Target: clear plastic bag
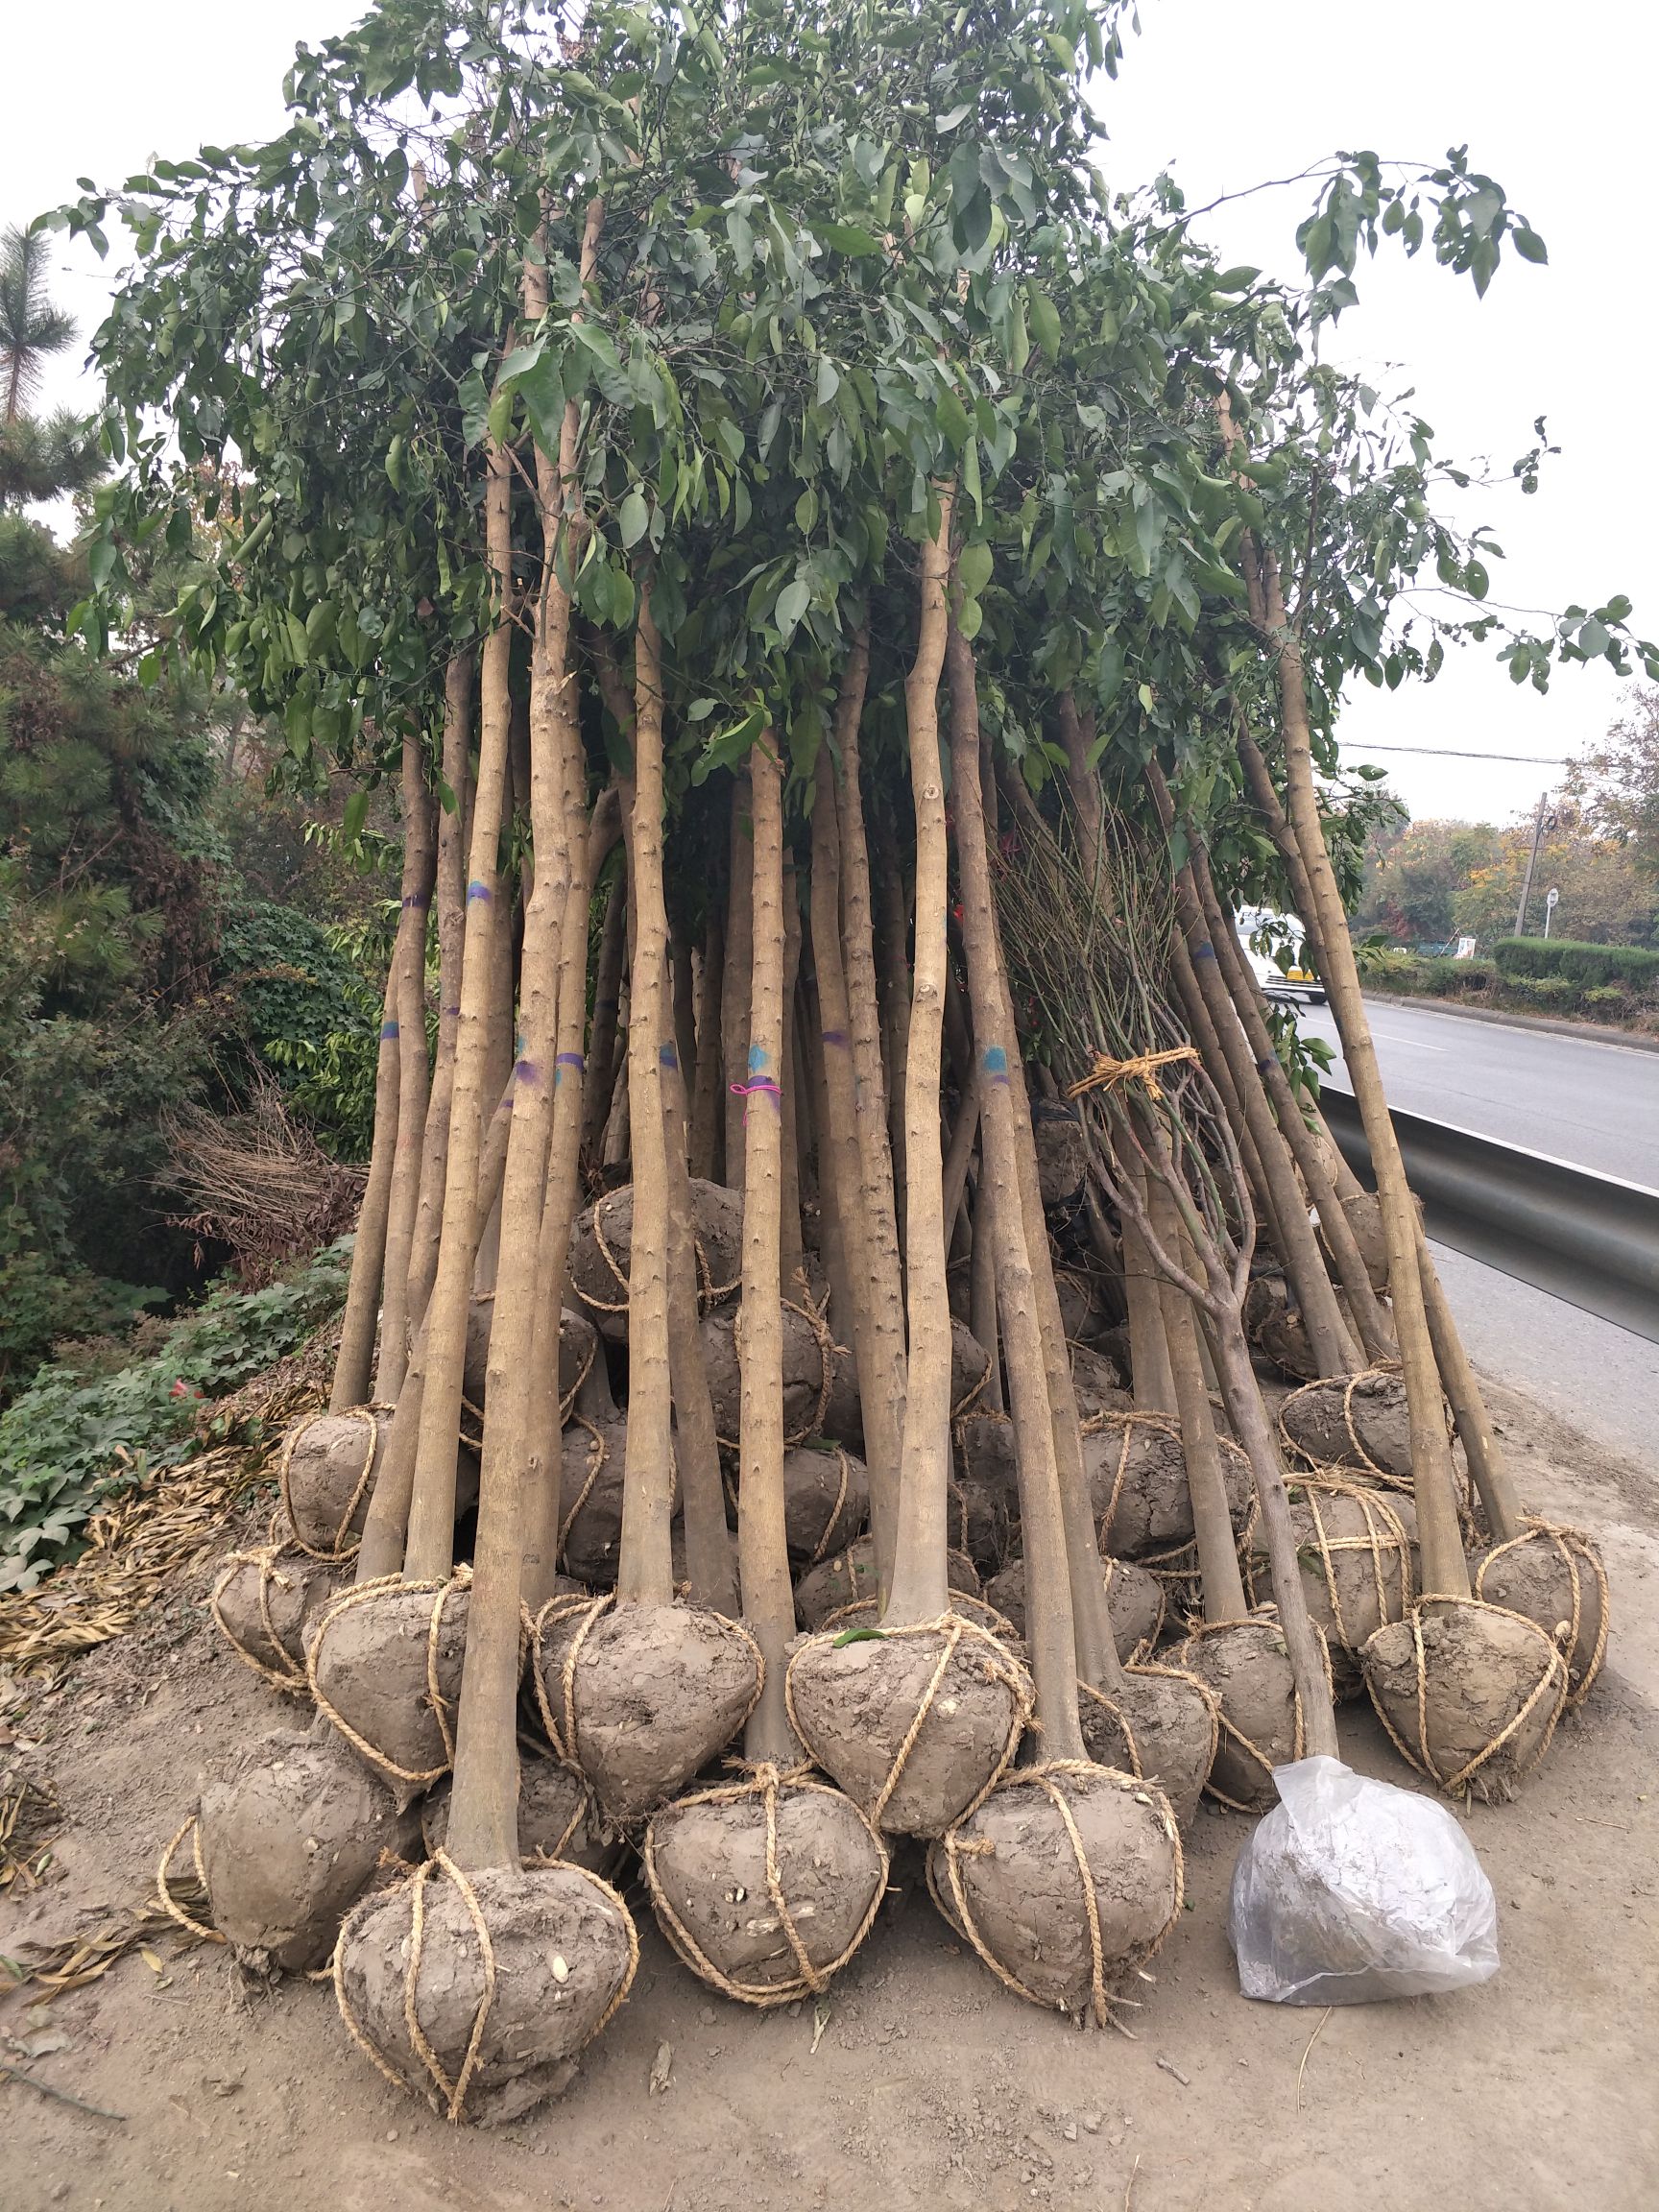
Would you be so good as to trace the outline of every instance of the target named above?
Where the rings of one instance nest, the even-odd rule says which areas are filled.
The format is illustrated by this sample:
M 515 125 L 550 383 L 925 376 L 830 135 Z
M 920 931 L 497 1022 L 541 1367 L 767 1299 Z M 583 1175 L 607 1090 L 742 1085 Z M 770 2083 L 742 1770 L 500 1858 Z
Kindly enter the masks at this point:
M 1487 1981 L 1499 1967 L 1494 1892 L 1462 1828 L 1443 1803 L 1356 1773 L 1336 1759 L 1319 1755 L 1274 1768 L 1281 1803 L 1263 1817 L 1239 1852 L 1232 1884 L 1228 1927 L 1244 1996 L 1275 2002 L 1316 2006 L 1356 2004 L 1455 1990 Z

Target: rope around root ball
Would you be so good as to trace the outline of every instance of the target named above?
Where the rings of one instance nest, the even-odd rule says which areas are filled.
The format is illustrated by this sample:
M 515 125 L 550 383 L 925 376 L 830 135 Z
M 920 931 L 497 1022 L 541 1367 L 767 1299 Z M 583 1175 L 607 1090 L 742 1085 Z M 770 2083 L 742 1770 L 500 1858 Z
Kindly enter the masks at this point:
M 199 1817 L 194 1812 L 177 1831 L 162 1851 L 156 1866 L 156 1895 L 162 1910 L 181 1928 L 199 1939 L 223 1945 L 228 1940 L 222 1932 L 194 1918 L 177 1902 L 170 1886 L 171 1862 L 187 1834 L 191 1836 L 193 1858 L 199 1884 L 204 1895 L 209 1892 L 202 1855 Z
M 1206 1783 L 1218 1747 L 1220 1731 L 1220 1699 L 1212 1687 L 1189 1670 L 1167 1666 L 1148 1660 L 1131 1661 L 1124 1665 L 1125 1676 L 1153 1676 L 1184 1683 L 1198 1691 L 1210 1718 L 1210 1748 L 1206 1765 Z M 1129 1772 L 1137 1779 L 1157 1782 L 1157 1777 L 1146 1773 L 1130 1714 L 1108 1693 L 1080 1678 L 1077 1685 L 1079 1695 L 1108 1714 L 1121 1731 L 1129 1757 Z
M 426 2097 L 433 2109 L 454 2126 L 465 2123 L 467 2097 L 480 2066 L 484 2032 L 495 1994 L 496 1964 L 488 1924 L 471 1882 L 442 1847 L 401 1883 L 367 1895 L 355 1906 L 343 1926 L 332 1957 L 332 1977 L 338 2010 L 350 2039 L 390 2084 L 406 2093 L 412 2085 L 380 2056 L 353 2014 L 345 1987 L 345 1954 L 361 1919 L 405 1888 L 411 1889 L 411 1927 L 404 1981 L 403 2017 L 412 2047 L 430 2080 Z M 478 1941 L 484 1984 L 462 2062 L 453 2082 L 420 2024 L 418 1981 L 424 1944 L 427 1884 L 436 1876 L 451 1883 L 459 1893 Z M 578 2050 L 600 2034 L 629 1994 L 638 1964 L 638 1941 L 633 1919 L 615 1889 L 590 1870 L 566 1861 L 564 1869 L 591 1884 L 614 1906 L 628 1935 L 629 1958 L 626 1971 L 605 2010 Z
M 1413 1475 L 1400 1476 L 1382 1466 L 1367 1450 L 1353 1415 L 1353 1400 L 1359 1385 L 1378 1379 L 1392 1380 L 1403 1378 L 1403 1363 L 1397 1359 L 1382 1359 L 1347 1377 L 1317 1378 L 1287 1393 L 1279 1409 L 1278 1424 L 1280 1439 L 1289 1453 L 1311 1472 L 1324 1478 L 1343 1471 L 1325 1466 L 1290 1434 L 1284 1416 L 1290 1406 L 1306 1396 L 1342 1385 L 1341 1415 L 1350 1448 L 1360 1465 L 1378 1485 L 1414 1498 Z M 1461 1493 L 1455 1500 L 1459 1520 L 1466 1537 L 1475 1528 L 1473 1480 L 1465 1470 Z M 1442 1409 L 1449 1445 L 1455 1438 L 1455 1424 L 1450 1408 L 1442 1397 Z
M 364 1759 L 395 1781 L 423 1791 L 451 1769 L 455 1752 L 450 1702 L 444 1697 L 438 1675 L 438 1654 L 445 1599 L 469 1588 L 472 1569 L 463 1563 L 447 1580 L 409 1580 L 393 1574 L 358 1585 L 335 1599 L 323 1615 L 307 1653 L 307 1678 L 317 1708 Z M 318 1681 L 318 1660 L 330 1625 L 356 1606 L 391 1590 L 433 1597 L 427 1641 L 427 1697 L 446 1753 L 442 1765 L 425 1770 L 406 1769 L 362 1736 L 325 1696 Z
M 1198 1620 L 1188 1622 L 1188 1643 L 1244 1627 L 1271 1631 L 1277 1638 L 1280 1649 L 1289 1661 L 1275 1606 L 1263 1606 L 1244 1619 L 1211 1623 Z M 1271 1778 L 1275 1762 L 1238 1727 L 1227 1714 L 1224 1702 L 1216 1693 L 1216 1720 L 1221 1734 Z M 1301 1692 L 1292 1672 L 1292 1706 L 1293 1727 L 1290 1762 L 1300 1761 L 1305 1755 L 1305 1714 Z M 1334 1682 L 1327 1640 L 1317 1622 L 1310 1622 L 1325 1675 L 1328 1695 L 1334 1696 Z M 1205 1786 L 1207 1792 L 1227 1809 L 1249 1814 L 1257 1808 L 1228 1796 L 1215 1783 L 1213 1771 Z
M 621 1266 L 604 1233 L 601 1211 L 608 1198 L 620 1198 L 621 1190 L 602 1194 L 593 1206 L 592 1228 L 595 1243 L 623 1297 L 617 1302 L 608 1302 L 592 1295 L 572 1279 L 572 1286 L 580 1298 L 595 1311 L 617 1314 L 629 1311 L 629 1273 Z M 741 1287 L 741 1274 L 726 1285 L 715 1285 L 709 1261 L 701 1237 L 694 1234 L 693 1244 L 699 1286 L 699 1317 Z
M 1286 1486 L 1288 1502 L 1306 1503 L 1312 1523 L 1313 1537 L 1339 1646 L 1356 1654 L 1373 1631 L 1368 1625 L 1361 1631 L 1352 1630 L 1346 1621 L 1335 1571 L 1335 1554 L 1365 1554 L 1370 1561 L 1379 1625 L 1403 1619 L 1411 1601 L 1410 1546 L 1403 1524 L 1381 1492 L 1330 1474 L 1290 1479 Z M 1364 1533 L 1345 1536 L 1332 1533 L 1326 1525 L 1322 1501 L 1338 1496 L 1358 1503 L 1365 1525 Z M 1253 1603 L 1256 1599 L 1256 1554 L 1252 1554 L 1247 1579 Z M 1384 1551 L 1392 1550 L 1398 1573 L 1391 1576 L 1384 1563 Z M 1397 1584 L 1398 1607 L 1391 1616 L 1388 1608 L 1391 1584 Z M 1299 1557 L 1308 1562 L 1308 1547 L 1299 1547 Z
M 809 1438 L 822 1434 L 833 1390 L 836 1356 L 848 1356 L 848 1347 L 837 1345 L 825 1318 L 829 1303 L 828 1293 L 820 1307 L 804 1288 L 803 1303 L 781 1297 L 781 1309 L 794 1312 L 806 1321 L 813 1334 L 820 1358 L 820 1379 L 815 1409 L 805 1424 L 796 1431 L 786 1431 L 783 1438 L 784 1449 L 795 1449 L 806 1443 Z M 741 1359 L 743 1310 L 740 1303 L 733 1313 L 733 1342 L 734 1351 Z M 739 1440 L 716 1435 L 716 1442 L 723 1451 L 735 1454 L 741 1450 Z
M 209 1612 L 230 1647 L 249 1668 L 283 1695 L 301 1696 L 310 1695 L 306 1668 L 292 1657 L 276 1631 L 269 1607 L 272 1584 L 288 1590 L 298 1586 L 298 1581 L 276 1565 L 286 1546 L 273 1544 L 228 1554 L 208 1599 Z M 259 1614 L 271 1649 L 277 1654 L 280 1666 L 265 1663 L 233 1634 L 220 1606 L 223 1594 L 241 1570 L 249 1567 L 257 1571 Z
M 1106 1987 L 1106 1969 L 1096 1886 L 1069 1801 L 1055 1778 L 1107 1779 L 1115 1788 L 1128 1789 L 1158 1815 L 1174 1857 L 1174 1896 L 1170 1915 L 1139 1962 L 1153 1957 L 1182 1912 L 1184 1894 L 1184 1858 L 1178 1828 L 1166 1801 L 1161 1807 L 1147 1792 L 1135 1787 L 1137 1779 L 1083 1760 L 1054 1759 L 1019 1770 L 1006 1781 L 1008 1790 L 1033 1784 L 1048 1797 L 1064 1826 L 1077 1870 L 1090 1937 L 1091 1959 L 1091 2006 L 1096 2026 L 1105 2027 L 1119 2001 Z M 963 1839 L 961 1831 L 984 1798 L 945 1831 L 941 1839 L 955 1914 L 948 1912 L 934 1884 L 931 1853 L 926 1867 L 927 1886 L 942 1914 L 955 1920 L 983 1962 L 1011 1993 L 1046 2009 L 1069 2009 L 1037 1994 L 998 1959 L 981 1934 L 969 1908 L 960 1864 L 962 1858 L 995 1856 L 997 1846 L 988 1839 Z
M 602 1615 L 617 1605 L 614 1591 L 594 1597 L 566 1594 L 549 1599 L 535 1618 L 529 1672 L 538 1709 L 549 1742 L 566 1764 L 580 1768 L 575 1701 L 576 1666 L 584 1644 Z M 561 1670 L 561 1700 L 564 1722 L 563 1732 L 554 1718 L 542 1678 L 540 1651 L 544 1632 L 579 1613 L 586 1614 L 565 1649 Z M 759 1646 L 744 1623 L 719 1614 L 722 1624 L 737 1632 L 750 1647 L 756 1665 L 757 1679 L 755 1693 L 734 1729 L 741 1729 L 759 1699 L 765 1679 L 765 1659 Z
M 1533 1753 L 1516 1771 L 1514 1780 L 1523 1780 L 1546 1754 L 1565 1703 L 1567 1666 L 1552 1638 L 1527 1617 L 1471 1596 L 1426 1594 L 1407 1612 L 1406 1621 L 1411 1631 L 1415 1678 L 1418 1747 L 1414 1751 L 1398 1733 L 1382 1704 L 1374 1695 L 1371 1701 L 1389 1738 L 1408 1766 L 1431 1778 L 1448 1796 L 1469 1790 L 1477 1773 L 1516 1737 L 1559 1675 L 1560 1686 L 1552 1714 Z M 1428 1732 L 1428 1670 L 1422 1628 L 1422 1615 L 1430 1604 L 1439 1608 L 1466 1607 L 1522 1623 L 1538 1636 L 1547 1650 L 1549 1663 L 1527 1698 L 1496 1737 L 1485 1747 L 1449 1776 L 1442 1774 L 1430 1749 Z
M 994 1771 L 977 1793 L 956 1817 L 964 1821 L 981 1805 L 1002 1776 L 1015 1754 L 1033 1710 L 1034 1695 L 1028 1674 L 1012 1662 L 998 1637 L 977 1623 L 950 1610 L 933 1621 L 881 1629 L 880 1640 L 888 1644 L 925 1636 L 942 1635 L 946 1642 L 915 1714 L 867 1817 L 878 1827 L 921 1735 L 953 1656 L 965 1638 L 989 1648 L 980 1655 L 983 1679 L 1000 1683 L 1011 1693 L 1015 1708 L 1007 1739 Z M 790 1723 L 798 1739 L 806 1741 L 795 1710 L 792 1689 L 793 1659 L 784 1680 L 784 1698 Z
M 1482 1561 L 1477 1573 L 1474 1595 L 1482 1599 L 1485 1575 L 1493 1563 L 1510 1552 L 1534 1546 L 1541 1537 L 1553 1547 L 1567 1572 L 1573 1599 L 1567 1636 L 1556 1638 L 1567 1659 L 1569 1688 L 1563 1711 L 1575 1711 L 1587 1696 L 1604 1665 L 1609 1628 L 1610 1589 L 1605 1568 L 1597 1548 L 1586 1531 L 1533 1516 L 1525 1516 L 1523 1533 L 1495 1547 Z M 1573 1664 L 1582 1623 L 1582 1593 L 1579 1561 L 1587 1562 L 1598 1588 L 1599 1628 L 1593 1650 L 1575 1686 Z
M 368 1492 L 380 1444 L 379 1416 L 395 1409 L 376 1401 L 366 1405 L 343 1408 L 336 1412 L 322 1408 L 297 1422 L 284 1440 L 278 1463 L 278 1485 L 282 1510 L 286 1514 L 291 1542 L 315 1560 L 329 1564 L 343 1564 L 354 1557 L 360 1546 L 360 1538 L 350 1540 L 350 1523 Z M 309 1431 L 325 1419 L 347 1419 L 366 1424 L 368 1434 L 363 1465 L 329 1550 L 311 1545 L 301 1532 L 291 1495 L 291 1465 L 298 1444 Z
M 695 1806 L 733 1804 L 758 1796 L 766 1813 L 765 1867 L 768 1895 L 799 1971 L 796 1978 L 780 1984 L 750 1984 L 737 1982 L 710 1960 L 675 1911 L 661 1885 L 656 1869 L 655 1820 L 646 1829 L 639 1853 L 653 1907 L 671 1943 L 685 1963 L 721 1994 L 762 2009 L 821 1992 L 854 1955 L 874 1925 L 886 1892 L 889 1854 L 875 1825 L 846 1794 L 814 1778 L 808 1766 L 800 1766 L 781 1771 L 772 1763 L 761 1763 L 751 1768 L 746 1779 L 706 1790 L 678 1800 L 665 1810 L 675 1812 Z M 849 1803 L 876 1847 L 881 1870 L 869 1906 L 852 1938 L 834 1960 L 823 1966 L 814 1966 L 787 1904 L 778 1862 L 777 1805 L 780 1789 L 810 1791 Z

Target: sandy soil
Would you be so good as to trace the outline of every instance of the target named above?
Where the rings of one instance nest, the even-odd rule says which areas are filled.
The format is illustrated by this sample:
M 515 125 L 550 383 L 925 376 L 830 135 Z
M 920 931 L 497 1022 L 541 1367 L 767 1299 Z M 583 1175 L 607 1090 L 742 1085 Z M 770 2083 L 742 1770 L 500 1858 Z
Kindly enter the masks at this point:
M 1154 2212 L 1344 2212 L 1348 2206 L 1536 2212 L 1574 2204 L 1623 2212 L 1659 2202 L 1659 2111 L 1651 2043 L 1659 2014 L 1659 1495 L 1652 1473 L 1608 1458 L 1509 1392 L 1493 1395 L 1527 1503 L 1591 1529 L 1603 1542 L 1614 1588 L 1613 1664 L 1515 1806 L 1471 1811 L 1466 1825 L 1500 1897 L 1503 1971 L 1475 1993 L 1329 2014 L 1241 2001 L 1223 1932 L 1226 1888 L 1246 1821 L 1205 1811 L 1188 1851 L 1190 1911 L 1162 1954 L 1132 2040 L 1079 2032 L 1005 1995 L 933 1912 L 914 1852 L 898 1854 L 883 1919 L 820 2009 L 758 2015 L 709 1993 L 673 1960 L 637 1894 L 644 1954 L 635 1992 L 564 2102 L 497 2134 L 457 2133 L 386 2086 L 347 2044 L 326 1986 L 243 1991 L 220 1951 L 158 1944 L 162 1972 L 130 1955 L 102 1981 L 37 2008 L 27 1988 L 0 2002 L 1 2058 L 121 2119 L 96 2117 L 0 2080 L 0 2205 L 12 2212 L 60 2205 L 126 2212 L 766 2212 L 1037 2205 Z M 146 1890 L 158 1845 L 191 1808 L 198 1773 L 233 1741 L 282 1720 L 279 1702 L 221 1648 L 202 1611 L 199 1580 L 80 1667 L 20 1722 L 67 1815 L 52 1876 L 32 1899 L 0 1907 L 0 1951 L 68 1934 Z M 1409 1780 L 1365 1711 L 1346 1707 L 1344 1751 L 1362 1769 Z

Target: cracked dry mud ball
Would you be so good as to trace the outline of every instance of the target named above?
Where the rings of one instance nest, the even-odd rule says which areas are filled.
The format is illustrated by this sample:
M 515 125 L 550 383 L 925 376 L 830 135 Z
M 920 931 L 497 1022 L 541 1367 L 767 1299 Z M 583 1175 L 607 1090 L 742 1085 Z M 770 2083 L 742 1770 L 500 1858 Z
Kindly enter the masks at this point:
M 1297 1695 L 1287 1652 L 1277 1622 L 1251 1619 L 1207 1626 L 1168 1652 L 1169 1662 L 1202 1681 L 1218 1699 L 1221 1728 L 1209 1784 L 1211 1793 L 1234 1808 L 1262 1810 L 1277 1802 L 1271 1768 L 1300 1756 Z
M 1156 1783 L 1166 1794 L 1183 1832 L 1190 1826 L 1209 1780 L 1220 1740 L 1217 1698 L 1205 1683 L 1186 1670 L 1154 1664 L 1126 1666 L 1122 1691 L 1109 1694 L 1079 1683 L 1079 1713 L 1086 1748 L 1097 1763 Z
M 309 1652 L 311 1683 L 319 1710 L 403 1803 L 410 1802 L 450 1767 L 455 1709 L 459 1695 L 469 1602 L 469 1585 L 459 1578 L 443 1585 L 392 1581 L 362 1585 L 338 1599 L 323 1616 Z
M 1565 1700 L 1566 1666 L 1552 1639 L 1532 1622 L 1479 1600 L 1430 1599 L 1372 1636 L 1361 1656 L 1366 1686 L 1377 1710 L 1410 1761 L 1453 1792 L 1465 1788 L 1483 1802 L 1505 1802 L 1547 1748 Z
M 204 1783 L 199 1811 L 199 1838 L 213 1923 L 244 1963 L 259 1971 L 307 1972 L 327 1959 L 345 1914 L 373 1877 L 385 1851 L 401 1858 L 416 1846 L 421 1829 L 414 1811 L 402 1810 L 337 1738 L 315 1731 L 305 1737 L 276 1734 L 247 1743 L 224 1772 Z

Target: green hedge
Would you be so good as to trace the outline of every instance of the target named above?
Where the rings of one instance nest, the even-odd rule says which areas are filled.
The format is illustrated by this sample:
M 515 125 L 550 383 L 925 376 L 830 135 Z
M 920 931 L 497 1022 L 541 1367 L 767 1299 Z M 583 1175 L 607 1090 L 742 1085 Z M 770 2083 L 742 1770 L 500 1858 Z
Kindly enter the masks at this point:
M 1659 982 L 1659 950 L 1631 947 L 1601 945 L 1553 938 L 1507 937 L 1497 940 L 1493 954 L 1500 972 L 1507 978 L 1564 978 L 1582 986 L 1605 986 L 1623 982 L 1639 987 Z

